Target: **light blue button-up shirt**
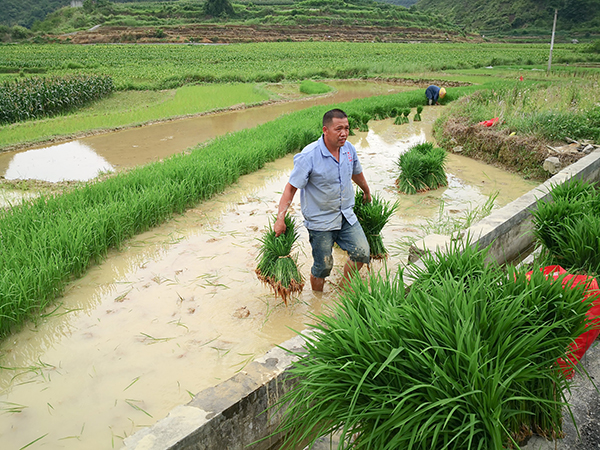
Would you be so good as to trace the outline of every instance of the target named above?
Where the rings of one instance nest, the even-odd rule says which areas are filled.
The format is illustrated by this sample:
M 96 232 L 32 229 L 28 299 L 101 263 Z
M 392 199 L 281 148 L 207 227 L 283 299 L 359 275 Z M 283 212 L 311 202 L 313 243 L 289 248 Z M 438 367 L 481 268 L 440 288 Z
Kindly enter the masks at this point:
M 362 167 L 358 159 L 355 147 L 347 141 L 340 149 L 338 162 L 327 148 L 321 135 L 320 139 L 308 145 L 298 154 L 294 158 L 294 167 L 291 173 L 289 183 L 300 190 L 301 206 L 306 228 L 315 231 L 328 231 L 341 229 L 343 216 L 352 226 L 357 220 L 353 210 L 354 204 L 354 190 L 351 179 L 353 175 L 362 173 Z

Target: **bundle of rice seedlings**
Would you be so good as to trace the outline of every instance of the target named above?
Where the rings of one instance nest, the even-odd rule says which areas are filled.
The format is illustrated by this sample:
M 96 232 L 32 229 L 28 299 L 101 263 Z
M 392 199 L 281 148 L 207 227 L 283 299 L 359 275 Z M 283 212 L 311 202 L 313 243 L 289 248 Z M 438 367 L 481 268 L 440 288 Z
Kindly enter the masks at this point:
M 410 109 L 408 108 L 403 108 L 400 115 L 399 113 L 394 122 L 394 124 L 398 125 L 402 124 L 410 122 L 409 121 L 408 116 L 410 113 Z
M 452 276 L 442 270 L 406 294 L 402 273 L 393 278 L 388 275 L 372 274 L 368 280 L 353 277 L 350 289 L 343 292 L 332 314 L 318 316 L 317 333 L 306 336 L 306 350 L 290 371 L 297 383 L 282 399 L 281 406 L 287 406 L 280 432 L 287 433 L 285 448 L 299 442 L 314 442 L 319 436 L 334 432 L 341 433 L 339 449 L 418 450 L 443 449 L 500 449 L 515 446 L 532 429 L 550 436 L 561 436 L 562 407 L 567 403 L 561 393 L 567 382 L 555 362 L 583 328 L 586 306 L 575 292 L 562 289 L 561 283 L 549 283 L 540 272 L 527 282 L 524 274 L 513 272 L 508 276 L 499 269 L 480 271 L 475 277 L 459 271 L 462 260 L 445 264 L 457 268 Z
M 363 200 L 363 191 L 357 190 L 355 197 L 355 202 L 354 211 L 369 243 L 371 258 L 376 259 L 382 259 L 386 258 L 388 253 L 384 246 L 380 232 L 387 223 L 399 206 L 398 202 L 392 204 L 380 198 L 377 194 L 373 194 L 370 202 L 366 204 Z
M 286 232 L 277 237 L 270 222 L 269 228 L 259 240 L 262 244 L 259 252 L 257 269 L 255 271 L 259 279 L 272 288 L 276 296 L 280 296 L 286 305 L 288 298 L 294 291 L 298 293 L 302 291 L 304 285 L 303 280 L 297 265 L 297 255 L 292 256 L 291 252 L 299 236 L 297 232 L 295 220 L 288 214 L 285 215 Z
M 397 165 L 401 171 L 397 179 L 396 183 L 401 191 L 408 194 L 412 194 L 438 188 L 438 187 L 447 185 L 447 180 L 445 172 L 445 163 L 447 156 L 445 150 L 434 146 L 431 143 L 425 142 L 416 145 L 400 156 Z
M 574 180 L 552 188 L 553 202 L 538 201 L 537 210 L 532 212 L 534 228 L 534 235 L 543 248 L 543 255 L 547 260 L 560 265 L 571 271 L 580 269 L 589 273 L 600 273 L 600 196 L 591 184 L 578 180 Z
M 358 129 L 361 132 L 369 132 L 368 121 L 371 120 L 371 116 L 367 114 L 364 114 L 360 116 L 360 120 L 359 124 Z
M 421 115 L 420 115 L 423 110 L 423 106 L 419 105 L 418 107 L 417 105 L 417 111 L 413 118 L 413 121 L 420 121 L 422 120 Z

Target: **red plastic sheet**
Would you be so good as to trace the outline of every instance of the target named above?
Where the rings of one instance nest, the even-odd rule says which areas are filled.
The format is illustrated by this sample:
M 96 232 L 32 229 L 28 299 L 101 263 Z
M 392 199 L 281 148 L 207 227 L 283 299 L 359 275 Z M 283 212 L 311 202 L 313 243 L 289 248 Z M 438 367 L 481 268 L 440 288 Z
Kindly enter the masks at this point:
M 564 287 L 568 286 L 571 288 L 581 284 L 585 285 L 584 295 L 582 301 L 593 297 L 592 303 L 586 315 L 589 321 L 586 326 L 587 330 L 577 338 L 571 345 L 570 351 L 566 354 L 570 361 L 570 363 L 561 358 L 557 361 L 564 373 L 570 378 L 573 374 L 573 368 L 583 356 L 600 333 L 600 290 L 596 280 L 594 278 L 583 275 L 575 275 L 569 274 L 564 277 L 562 282 Z M 568 273 L 560 266 L 554 265 L 545 267 L 540 269 L 546 277 L 552 276 L 554 280 Z M 527 274 L 528 279 L 532 272 L 530 271 Z
M 496 116 L 495 118 L 480 122 L 479 121 L 479 125 L 482 125 L 486 127 L 490 127 L 496 124 L 499 120 L 498 116 L 497 118 Z

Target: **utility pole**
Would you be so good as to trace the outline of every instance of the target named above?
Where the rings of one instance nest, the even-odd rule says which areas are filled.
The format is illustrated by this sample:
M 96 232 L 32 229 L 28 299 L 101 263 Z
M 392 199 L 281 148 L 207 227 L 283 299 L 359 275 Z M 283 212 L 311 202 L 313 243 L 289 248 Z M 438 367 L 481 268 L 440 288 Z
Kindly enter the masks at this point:
M 558 9 L 555 9 L 554 19 L 552 32 L 551 43 L 547 72 L 550 73 L 551 67 L 552 58 L 552 54 L 555 36 L 555 32 L 557 19 L 557 15 Z

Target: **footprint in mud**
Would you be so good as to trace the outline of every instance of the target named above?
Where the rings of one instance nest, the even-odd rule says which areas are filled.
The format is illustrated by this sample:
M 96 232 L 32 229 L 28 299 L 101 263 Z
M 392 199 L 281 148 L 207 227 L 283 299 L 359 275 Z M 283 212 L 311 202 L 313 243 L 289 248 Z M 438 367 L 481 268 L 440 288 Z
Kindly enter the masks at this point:
M 248 307 L 244 306 L 239 308 L 233 313 L 233 317 L 237 318 L 242 319 L 246 318 L 250 316 L 250 311 L 246 308 Z

